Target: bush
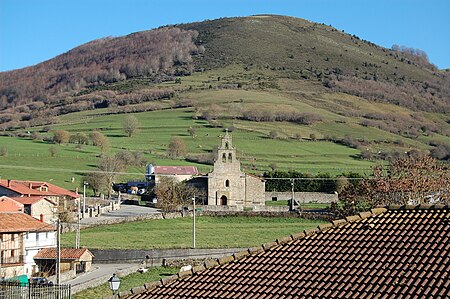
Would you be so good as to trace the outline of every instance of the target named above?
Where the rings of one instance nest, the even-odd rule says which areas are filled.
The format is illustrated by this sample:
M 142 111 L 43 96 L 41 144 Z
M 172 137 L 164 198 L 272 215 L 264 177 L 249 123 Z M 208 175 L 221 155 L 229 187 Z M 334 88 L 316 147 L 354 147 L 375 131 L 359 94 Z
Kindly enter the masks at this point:
M 7 156 L 8 154 L 8 149 L 7 147 L 3 145 L 3 146 L 0 147 L 0 156 Z
M 273 139 L 277 139 L 279 135 L 277 131 L 271 131 L 269 134 L 269 138 Z

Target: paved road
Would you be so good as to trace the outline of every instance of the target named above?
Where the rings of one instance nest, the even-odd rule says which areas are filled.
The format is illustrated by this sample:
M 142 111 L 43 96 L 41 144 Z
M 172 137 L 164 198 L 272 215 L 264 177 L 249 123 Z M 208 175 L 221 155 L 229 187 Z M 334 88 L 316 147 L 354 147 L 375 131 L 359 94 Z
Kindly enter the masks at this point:
M 113 273 L 118 273 L 119 277 L 136 271 L 140 266 L 140 264 L 126 263 L 128 264 L 93 264 L 91 271 L 79 275 L 73 279 L 63 281 L 64 284 L 70 284 L 72 287 L 72 292 L 75 293 L 79 291 L 90 287 L 94 287 L 106 282 L 111 277 Z M 162 213 L 158 210 L 153 208 L 134 205 L 128 205 L 122 204 L 120 209 L 118 210 L 103 214 L 97 217 L 86 218 L 81 220 L 81 224 L 92 224 L 104 222 L 113 219 L 117 219 L 140 216 L 144 215 Z
M 126 205 L 122 204 L 120 209 L 118 210 L 103 214 L 97 217 L 85 218 L 81 220 L 81 224 L 93 224 L 98 222 L 102 222 L 111 219 L 118 219 L 122 218 L 139 216 L 144 215 L 151 214 L 160 213 L 160 211 L 156 209 L 148 207 L 143 206 L 131 205 Z
M 129 264 L 94 264 L 91 271 L 82 274 L 73 279 L 68 280 L 61 282 L 64 284 L 70 284 L 72 287 L 72 291 L 75 293 L 79 291 L 90 287 L 94 287 L 104 283 L 111 277 L 113 273 L 117 273 L 119 277 L 136 271 L 140 266 L 140 264 Z

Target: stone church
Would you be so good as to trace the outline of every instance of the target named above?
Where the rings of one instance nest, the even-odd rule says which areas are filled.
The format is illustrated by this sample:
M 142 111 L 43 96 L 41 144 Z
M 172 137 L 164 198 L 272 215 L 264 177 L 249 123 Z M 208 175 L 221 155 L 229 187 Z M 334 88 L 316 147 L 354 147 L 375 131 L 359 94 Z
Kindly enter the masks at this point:
M 208 205 L 236 206 L 251 207 L 257 205 L 265 205 L 265 181 L 259 177 L 241 172 L 240 163 L 236 155 L 236 149 L 232 143 L 232 136 L 226 131 L 225 135 L 222 139 L 215 158 L 214 166 L 214 170 L 208 174 Z

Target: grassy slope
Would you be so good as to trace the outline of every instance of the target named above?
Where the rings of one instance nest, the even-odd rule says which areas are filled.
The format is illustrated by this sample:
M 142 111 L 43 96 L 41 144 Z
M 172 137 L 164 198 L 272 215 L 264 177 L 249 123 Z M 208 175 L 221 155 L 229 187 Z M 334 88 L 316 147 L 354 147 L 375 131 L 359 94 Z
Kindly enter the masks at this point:
M 320 172 L 328 172 L 335 174 L 350 170 L 367 173 L 373 163 L 353 158 L 361 152 L 357 150 L 327 142 L 313 142 L 307 141 L 311 132 L 319 138 L 326 136 L 344 137 L 346 135 L 369 140 L 388 141 L 402 140 L 405 144 L 404 151 L 414 148 L 429 149 L 427 143 L 431 138 L 450 143 L 450 138 L 436 134 L 421 137 L 415 140 L 407 138 L 374 128 L 361 126 L 357 117 L 345 117 L 337 114 L 344 106 L 355 107 L 361 111 L 374 112 L 382 110 L 392 111 L 400 115 L 411 113 L 408 109 L 387 104 L 375 104 L 360 98 L 343 94 L 325 92 L 320 85 L 289 79 L 274 79 L 271 71 L 258 72 L 246 71 L 241 66 L 232 66 L 221 69 L 205 72 L 182 78 L 182 84 L 164 83 L 159 88 L 178 88 L 178 98 L 191 99 L 195 105 L 203 107 L 213 103 L 224 108 L 225 113 L 238 109 L 251 109 L 257 107 L 283 107 L 303 112 L 313 112 L 321 115 L 322 121 L 307 126 L 283 122 L 253 122 L 235 119 L 226 119 L 222 121 L 224 126 L 234 125 L 237 129 L 233 134 L 240 158 L 246 171 L 251 171 L 251 164 L 257 165 L 257 173 L 268 169 L 268 164 L 275 163 L 279 169 L 293 169 L 315 173 Z M 89 133 L 92 129 L 101 129 L 108 137 L 111 143 L 110 155 L 122 149 L 143 151 L 148 161 L 161 165 L 182 165 L 193 164 L 180 160 L 170 160 L 165 157 L 165 152 L 171 136 L 179 136 L 187 142 L 190 154 L 206 153 L 219 143 L 219 135 L 223 132 L 221 128 L 212 128 L 206 121 L 194 119 L 195 111 L 192 107 L 139 113 L 134 113 L 140 122 L 140 132 L 128 139 L 122 131 L 122 122 L 124 114 L 107 115 L 107 109 L 80 112 L 59 116 L 60 123 L 51 127 L 55 129 L 65 129 L 72 133 L 79 132 Z M 29 179 L 41 179 L 48 180 L 72 189 L 77 187 L 84 171 L 93 169 L 98 160 L 99 151 L 93 146 L 84 146 L 80 151 L 73 145 L 55 145 L 59 150 L 57 157 L 50 157 L 48 149 L 51 145 L 46 143 L 7 137 L 0 137 L 0 144 L 8 147 L 8 157 L 0 156 L 0 165 L 9 165 L 8 167 L 0 166 L 0 175 L 4 178 Z M 235 75 L 249 81 L 256 74 L 280 85 L 283 89 L 243 90 L 234 90 L 208 89 L 209 84 L 215 86 L 220 83 L 236 80 Z M 387 151 L 393 148 L 392 144 L 384 143 L 372 146 L 374 150 Z M 277 140 L 268 139 L 267 134 L 273 130 L 278 131 L 281 139 Z M 186 131 L 191 126 L 197 129 L 197 138 L 191 138 Z M 202 171 L 207 172 L 211 170 L 211 166 L 194 164 Z M 444 123 L 445 117 L 436 114 L 429 115 Z M 298 141 L 291 138 L 298 133 L 305 139 Z M 130 168 L 129 172 L 142 173 L 144 169 Z M 41 168 L 47 169 L 34 169 L 10 168 L 15 166 Z M 76 177 L 76 184 L 69 183 L 72 176 Z M 162 101 L 162 105 L 168 108 L 170 103 Z M 217 81 L 217 76 L 221 76 L 221 82 Z M 189 90 L 189 86 L 195 86 L 194 90 Z
M 196 227 L 196 243 L 198 248 L 249 247 L 259 245 L 296 232 L 315 227 L 323 221 L 316 220 L 308 220 L 300 218 L 275 218 L 253 217 L 212 217 L 202 216 L 197 218 Z M 190 248 L 192 241 L 192 218 L 179 218 L 175 219 L 151 220 L 105 226 L 81 230 L 81 245 L 89 248 L 112 249 L 142 249 L 165 248 Z M 62 234 L 62 245 L 67 246 L 74 246 L 75 233 Z
M 275 163 L 279 169 L 293 169 L 312 172 L 329 172 L 335 174 L 350 170 L 366 173 L 374 163 L 353 158 L 361 151 L 326 142 L 295 141 L 291 138 L 298 134 L 307 140 L 312 133 L 319 138 L 330 136 L 340 138 L 349 135 L 356 139 L 363 139 L 377 142 L 367 146 L 372 152 L 397 150 L 406 151 L 415 148 L 428 151 L 430 139 L 450 144 L 450 138 L 440 134 L 423 134 L 415 140 L 374 128 L 361 126 L 362 117 L 342 116 L 342 112 L 350 110 L 360 113 L 383 113 L 388 111 L 408 118 L 414 111 L 393 105 L 376 103 L 358 97 L 340 93 L 331 93 L 315 80 L 304 80 L 299 77 L 303 74 L 308 76 L 308 69 L 327 69 L 338 67 L 354 72 L 357 68 L 362 72 L 372 70 L 360 66 L 366 61 L 382 66 L 376 70 L 379 75 L 394 80 L 393 73 L 404 74 L 414 80 L 428 79 L 432 73 L 400 61 L 386 50 L 326 26 L 288 17 L 259 16 L 247 18 L 225 19 L 182 25 L 200 32 L 199 40 L 208 48 L 201 60 L 196 61 L 197 65 L 209 70 L 181 78 L 181 85 L 173 82 L 160 83 L 157 87 L 177 90 L 176 99 L 190 99 L 198 107 L 206 107 L 214 103 L 223 108 L 225 114 L 239 109 L 276 108 L 319 114 L 323 120 L 308 126 L 282 122 L 252 122 L 234 119 L 220 120 L 224 126 L 234 125 L 238 130 L 233 133 L 239 156 L 247 172 L 255 164 L 258 173 L 268 169 L 268 164 Z M 125 138 L 120 126 L 125 115 L 108 115 L 106 108 L 59 116 L 60 123 L 52 126 L 55 129 L 65 129 L 71 132 L 89 132 L 93 129 L 101 129 L 110 139 L 112 146 L 108 154 L 113 154 L 122 149 L 143 150 L 148 161 L 162 165 L 180 165 L 193 164 L 183 161 L 165 159 L 165 151 L 171 136 L 179 136 L 188 143 L 189 151 L 194 154 L 205 153 L 218 144 L 222 129 L 210 127 L 206 121 L 193 119 L 195 109 L 173 109 L 135 114 L 140 121 L 141 131 L 131 138 Z M 70 177 L 75 176 L 78 182 L 84 170 L 92 170 L 98 159 L 98 150 L 91 146 L 84 146 L 82 150 L 75 149 L 73 145 L 55 145 L 59 150 L 58 157 L 51 158 L 48 152 L 49 144 L 18 139 L 1 137 L 0 144 L 8 148 L 8 157 L 0 156 L 0 169 L 0 174 L 3 178 L 34 179 L 51 180 L 66 187 L 74 188 L 79 183 L 69 183 Z M 137 79 L 133 79 L 112 84 L 101 88 L 126 91 L 148 87 L 150 83 Z M 427 113 L 425 117 L 448 129 L 448 116 L 436 113 Z M 216 89 L 222 84 L 238 84 L 251 89 Z M 195 140 L 187 135 L 187 129 L 192 126 L 198 130 Z M 277 130 L 281 140 L 267 139 L 268 132 Z M 201 171 L 208 172 L 212 167 L 197 164 Z M 11 166 L 46 168 L 52 169 L 35 169 L 11 168 Z M 161 101 L 162 107 L 170 107 L 171 101 Z M 140 173 L 144 170 L 134 168 L 127 171 Z M 401 141 L 405 146 L 394 145 L 392 141 Z

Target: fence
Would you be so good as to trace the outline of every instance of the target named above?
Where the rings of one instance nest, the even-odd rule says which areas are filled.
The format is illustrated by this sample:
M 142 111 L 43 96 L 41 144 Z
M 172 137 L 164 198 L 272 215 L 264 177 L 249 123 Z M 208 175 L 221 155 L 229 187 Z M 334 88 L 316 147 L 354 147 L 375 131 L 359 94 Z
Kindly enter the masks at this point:
M 0 282 L 0 299 L 71 299 L 71 285 L 52 285 L 30 284 L 23 284 L 15 282 Z

